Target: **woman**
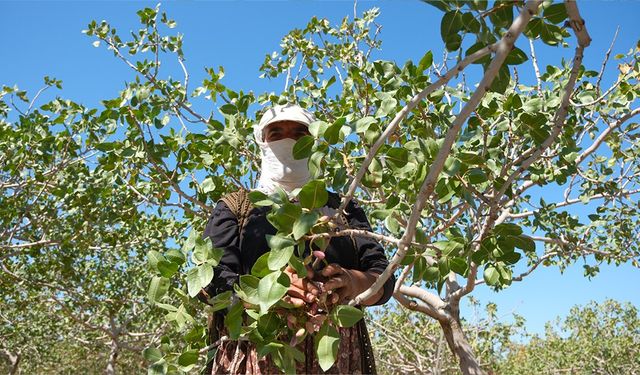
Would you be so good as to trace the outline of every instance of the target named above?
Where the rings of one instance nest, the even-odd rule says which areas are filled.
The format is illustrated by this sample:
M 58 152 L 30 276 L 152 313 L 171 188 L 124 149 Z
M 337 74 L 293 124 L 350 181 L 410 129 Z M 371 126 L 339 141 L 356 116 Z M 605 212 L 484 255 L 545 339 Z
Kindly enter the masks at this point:
M 233 215 L 241 210 L 228 198 L 218 202 L 203 235 L 210 237 L 214 246 L 223 249 L 224 253 L 211 282 L 201 293 L 204 300 L 224 291 L 231 290 L 241 274 L 249 274 L 256 259 L 269 250 L 266 236 L 278 232 L 266 218 L 270 207 L 254 207 L 246 210 L 246 215 Z M 308 182 L 310 177 L 306 159 L 296 161 L 292 155 L 293 146 L 299 138 L 309 134 L 308 125 L 315 120 L 312 114 L 297 105 L 290 104 L 283 106 L 276 106 L 267 110 L 254 130 L 254 137 L 261 150 L 261 174 L 257 189 L 270 195 L 278 186 L 289 193 Z M 333 237 L 325 251 L 325 259 L 330 264 L 318 272 L 325 278 L 324 291 L 329 290 L 342 301 L 347 301 L 369 288 L 388 264 L 383 248 L 372 239 L 360 237 Z M 355 327 L 340 329 L 341 339 L 338 358 L 335 365 L 325 373 L 375 373 L 375 366 L 364 321 L 360 321 Z M 222 342 L 211 365 L 211 373 L 267 374 L 280 372 L 267 359 L 258 359 L 255 347 L 246 342 Z M 320 290 L 308 278 L 299 278 L 292 269 L 287 268 L 291 283 L 286 300 L 300 307 L 306 303 L 313 303 Z M 352 200 L 345 211 L 345 220 L 349 228 L 372 230 L 363 210 Z M 299 347 L 305 354 L 306 362 L 297 366 L 298 373 L 322 373 L 315 358 L 313 347 L 313 339 L 308 336 Z M 395 280 L 391 277 L 377 294 L 365 301 L 362 305 L 378 305 L 387 302 L 391 296 Z M 328 203 L 320 210 L 327 216 L 333 215 L 341 203 L 338 194 L 329 192 Z M 219 332 L 224 331 L 221 315 L 216 315 L 214 325 Z

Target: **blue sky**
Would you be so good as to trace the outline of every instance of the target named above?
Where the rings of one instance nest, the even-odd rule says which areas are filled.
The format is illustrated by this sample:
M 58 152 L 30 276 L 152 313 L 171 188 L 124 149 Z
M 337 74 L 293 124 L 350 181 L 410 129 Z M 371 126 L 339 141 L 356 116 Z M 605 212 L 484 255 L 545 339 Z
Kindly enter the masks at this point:
M 93 48 L 92 40 L 81 33 L 91 20 L 107 20 L 123 34 L 138 28 L 138 18 L 135 11 L 145 6 L 154 7 L 158 2 L 100 1 L 0 1 L 0 85 L 17 85 L 33 94 L 42 84 L 42 78 L 47 75 L 63 80 L 63 92 L 49 90 L 43 100 L 58 95 L 92 106 L 99 106 L 99 100 L 117 96 L 126 81 L 133 79 L 134 73 L 104 48 Z M 204 78 L 204 67 L 224 66 L 226 74 L 223 82 L 233 88 L 259 92 L 282 90 L 282 83 L 258 79 L 258 69 L 266 54 L 278 49 L 280 38 L 293 28 L 304 26 L 311 16 L 327 17 L 335 24 L 346 15 L 352 16 L 354 2 L 348 1 L 163 1 L 162 9 L 179 24 L 175 30 L 185 35 L 184 50 L 193 88 Z M 578 265 L 565 271 L 562 276 L 557 268 L 540 268 L 523 282 L 495 294 L 482 285 L 473 294 L 482 302 L 496 301 L 501 313 L 515 312 L 525 316 L 529 331 L 542 332 L 544 322 L 567 314 L 572 305 L 613 298 L 640 306 L 640 294 L 634 286 L 640 284 L 640 271 L 630 266 L 614 267 L 603 266 L 599 276 L 590 281 L 582 276 L 582 267 Z M 419 1 L 360 1 L 356 4 L 359 12 L 375 6 L 382 10 L 378 21 L 382 26 L 382 50 L 373 57 L 397 61 L 401 65 L 408 59 L 418 61 L 427 50 L 433 50 L 436 62 L 443 49 L 439 33 L 441 12 Z M 590 69 L 599 70 L 602 59 L 618 25 L 621 29 L 612 54 L 625 52 L 634 46 L 640 35 L 637 28 L 637 17 L 640 12 L 640 1 L 582 1 L 578 3 L 594 43 L 585 52 L 584 64 Z M 548 64 L 559 64 L 562 58 L 570 59 L 574 46 L 567 49 L 541 46 L 537 51 L 541 68 Z M 615 62 L 610 60 L 603 84 L 606 88 L 616 77 Z M 522 66 L 521 78 L 531 77 L 532 72 L 528 61 Z M 528 53 L 528 48 L 520 40 L 520 47 Z

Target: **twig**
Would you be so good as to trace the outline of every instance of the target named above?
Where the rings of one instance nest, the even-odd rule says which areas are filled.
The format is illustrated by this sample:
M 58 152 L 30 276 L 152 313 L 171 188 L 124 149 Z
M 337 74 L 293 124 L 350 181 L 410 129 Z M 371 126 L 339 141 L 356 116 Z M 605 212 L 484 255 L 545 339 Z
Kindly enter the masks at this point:
M 620 28 L 619 25 L 616 29 L 614 36 L 608 49 L 603 60 L 596 84 L 596 88 L 597 92 L 600 92 L 600 86 L 601 82 L 604 72 L 606 66 L 614 45 L 617 38 L 617 36 Z
M 606 194 L 602 193 L 593 195 L 588 198 L 590 202 L 591 201 L 597 199 L 605 198 L 609 198 L 615 195 L 616 196 L 628 197 L 628 196 L 639 193 L 640 189 L 634 189 L 636 190 L 624 191 L 618 193 L 610 194 Z M 562 202 L 555 203 L 553 204 L 554 208 L 565 207 L 573 204 L 582 202 L 582 200 L 578 198 L 568 199 Z M 533 215 L 540 210 L 539 210 L 520 212 L 522 213 L 513 213 L 508 215 L 508 217 L 516 219 L 522 218 Z
M 39 90 L 30 103 L 28 108 L 26 112 L 26 114 L 29 114 L 38 97 L 46 90 L 50 87 L 52 86 L 49 84 Z
M 404 281 L 411 271 L 415 263 L 415 262 L 409 263 L 411 264 L 406 265 L 401 274 L 396 281 L 394 288 L 394 292 L 398 292 L 401 285 L 403 285 Z
M 541 77 L 539 67 L 538 65 L 534 47 L 534 44 L 532 39 L 528 39 L 530 48 L 531 58 L 533 59 L 531 59 L 535 74 L 537 83 L 538 96 L 542 97 L 542 88 Z
M 590 146 L 579 155 L 575 162 L 576 166 L 580 164 L 588 156 L 596 150 L 604 141 L 608 137 L 611 132 L 621 126 L 625 122 L 635 116 L 640 114 L 640 107 L 638 107 L 623 116 L 614 123 L 612 124 L 608 124 L 608 126 L 594 141 Z

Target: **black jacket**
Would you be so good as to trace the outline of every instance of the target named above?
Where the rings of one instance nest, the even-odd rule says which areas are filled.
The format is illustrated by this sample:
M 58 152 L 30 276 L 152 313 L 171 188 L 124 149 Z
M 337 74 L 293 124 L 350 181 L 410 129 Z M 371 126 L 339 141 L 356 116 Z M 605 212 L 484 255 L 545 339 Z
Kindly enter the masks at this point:
M 258 258 L 269 250 L 266 235 L 274 235 L 278 231 L 268 221 L 266 216 L 271 207 L 254 207 L 250 212 L 245 222 L 241 236 L 239 232 L 238 221 L 225 202 L 219 201 L 210 218 L 203 235 L 211 238 L 214 247 L 223 249 L 224 253 L 218 266 L 214 268 L 214 277 L 209 285 L 203 289 L 211 297 L 222 292 L 233 289 L 233 284 L 238 282 L 239 275 L 250 273 L 253 265 Z M 388 264 L 383 248 L 378 242 L 370 238 L 355 236 L 354 241 L 348 236 L 332 237 L 325 251 L 326 260 L 330 263 L 337 263 L 345 268 L 382 273 Z M 352 200 L 346 208 L 346 216 L 350 229 L 363 229 L 372 231 L 363 209 Z M 384 294 L 376 304 L 383 304 L 389 300 L 393 292 L 396 277 L 391 277 L 384 285 Z M 340 201 L 339 195 L 330 192 L 327 207 L 338 208 Z M 305 256 L 309 251 L 308 243 L 305 250 Z

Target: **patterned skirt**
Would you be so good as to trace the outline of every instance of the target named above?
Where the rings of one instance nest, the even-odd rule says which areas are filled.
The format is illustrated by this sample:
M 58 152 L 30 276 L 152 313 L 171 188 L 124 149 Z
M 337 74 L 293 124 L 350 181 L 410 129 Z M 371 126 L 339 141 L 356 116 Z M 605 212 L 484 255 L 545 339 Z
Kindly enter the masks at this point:
M 341 338 L 336 362 L 328 371 L 323 371 L 320 367 L 315 354 L 313 337 L 309 335 L 297 346 L 305 355 L 305 363 L 297 363 L 296 374 L 376 374 L 375 364 L 367 331 L 363 319 L 354 326 L 349 328 L 338 328 Z M 208 365 L 207 374 L 238 374 L 247 375 L 252 374 L 261 375 L 282 374 L 282 371 L 275 366 L 269 357 L 259 358 L 254 344 L 247 341 L 224 341 L 219 346 L 214 359 Z M 210 340 L 215 340 L 226 332 L 222 319 L 218 316 L 209 326 L 211 331 L 212 326 L 216 326 L 215 338 L 210 333 Z

